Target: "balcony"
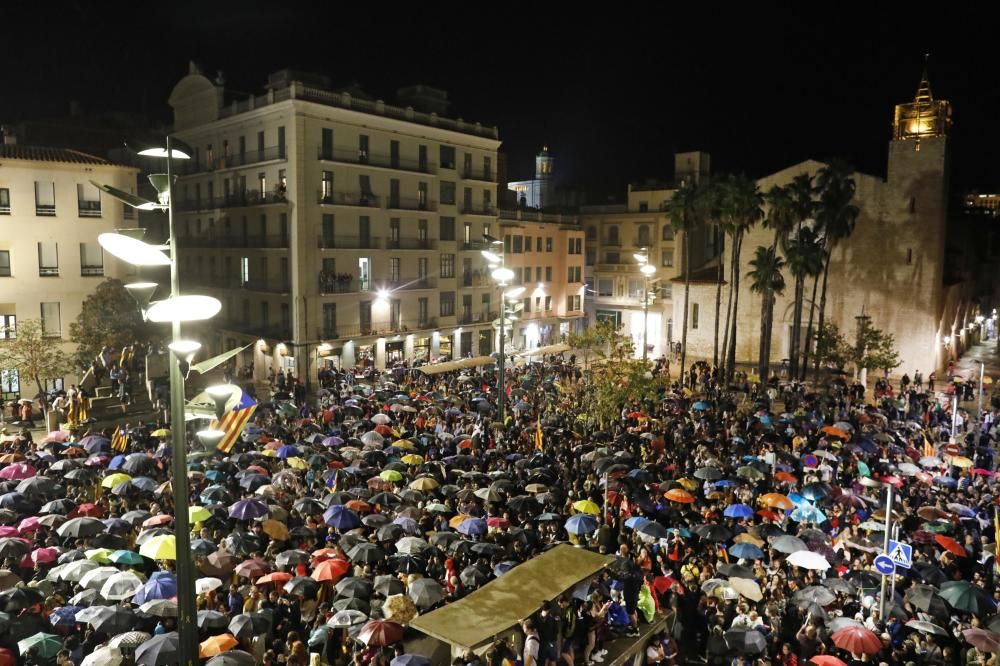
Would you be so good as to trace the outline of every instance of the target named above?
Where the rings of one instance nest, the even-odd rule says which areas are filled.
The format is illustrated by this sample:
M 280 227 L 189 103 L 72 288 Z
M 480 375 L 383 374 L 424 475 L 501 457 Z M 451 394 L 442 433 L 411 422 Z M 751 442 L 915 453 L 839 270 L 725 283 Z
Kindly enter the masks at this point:
M 290 283 L 286 280 L 279 279 L 273 280 L 250 280 L 239 285 L 243 290 L 260 292 L 264 293 L 281 294 L 288 294 L 290 291 Z
M 259 150 L 246 151 L 242 153 L 217 157 L 210 159 L 201 159 L 196 162 L 192 160 L 183 168 L 183 175 L 189 175 L 246 166 L 266 162 L 282 160 L 286 159 L 286 150 L 284 146 L 275 146 Z
M 483 241 L 465 241 L 461 244 L 460 251 L 473 251 L 478 252 L 483 250 L 490 249 L 490 245 Z
M 487 272 L 478 270 L 467 273 L 463 273 L 461 283 L 462 288 L 484 287 L 489 287 L 493 284 L 489 277 Z
M 396 156 L 340 148 L 326 149 L 319 147 L 317 155 L 320 161 L 376 167 L 416 173 L 432 174 L 434 171 L 431 164 L 417 159 L 407 159 Z
M 518 221 L 529 221 L 545 223 L 551 223 L 579 227 L 579 220 L 575 215 L 556 213 L 545 213 L 537 210 L 517 208 L 519 209 L 500 209 L 499 214 L 502 224 L 505 220 Z
M 58 266 L 51 267 L 47 267 L 39 266 L 39 277 L 59 277 L 59 270 Z
M 378 197 L 372 193 L 348 192 L 341 192 L 325 191 L 321 189 L 317 193 L 317 203 L 324 205 L 330 205 L 379 208 L 379 202 Z
M 50 205 L 46 204 L 36 204 L 36 216 L 56 216 L 56 206 L 53 204 Z
M 104 269 L 103 265 L 101 266 L 81 266 L 81 276 L 104 276 Z
M 388 238 L 386 241 L 386 250 L 432 250 L 436 249 L 436 243 L 430 239 L 398 238 Z
M 462 176 L 463 179 L 483 182 L 494 183 L 496 182 L 493 170 L 478 169 L 463 169 Z
M 181 247 L 194 248 L 218 248 L 222 249 L 241 248 L 286 249 L 290 246 L 288 236 L 276 235 L 258 235 L 236 236 L 227 236 L 193 237 L 178 237 L 178 243 Z
M 381 249 L 381 239 L 377 237 L 364 236 L 360 237 L 350 237 L 337 235 L 333 237 L 318 236 L 318 247 L 322 250 L 346 250 L 369 249 Z
M 497 314 L 493 313 L 480 312 L 478 313 L 464 313 L 458 317 L 457 323 L 461 325 L 466 325 L 486 323 L 490 323 L 496 318 Z
M 79 217 L 92 218 L 99 218 L 102 216 L 101 205 L 101 201 L 92 201 L 80 200 L 78 203 L 78 211 Z
M 319 286 L 319 293 L 322 295 L 328 295 L 358 293 L 371 290 L 371 280 L 365 281 L 355 279 L 351 274 L 336 274 L 332 275 L 328 274 L 324 271 L 320 271 L 318 276 Z
M 394 210 L 425 211 L 437 211 L 437 203 L 433 202 L 421 197 L 390 197 L 387 204 L 387 209 Z
M 426 277 L 414 277 L 412 278 L 397 278 L 394 280 L 391 279 L 386 282 L 386 287 L 391 291 L 405 291 L 435 289 L 437 286 L 437 280 Z
M 273 192 L 261 192 L 257 190 L 248 190 L 242 193 L 233 193 L 220 197 L 181 201 L 176 202 L 176 208 L 178 212 L 194 212 L 246 207 L 269 204 L 287 204 L 288 200 L 283 193 Z
M 463 215 L 474 215 L 496 217 L 498 213 L 497 209 L 495 207 L 483 204 L 484 205 L 463 204 L 461 211 Z

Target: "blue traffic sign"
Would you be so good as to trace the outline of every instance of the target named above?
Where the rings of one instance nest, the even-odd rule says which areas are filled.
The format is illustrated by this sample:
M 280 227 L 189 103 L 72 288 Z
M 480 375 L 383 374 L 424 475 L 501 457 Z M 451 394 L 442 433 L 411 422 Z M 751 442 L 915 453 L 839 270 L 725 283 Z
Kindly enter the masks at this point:
M 892 575 L 895 570 L 895 564 L 887 555 L 878 555 L 874 562 L 875 569 L 882 575 Z
M 886 554 L 896 566 L 908 569 L 912 566 L 912 546 L 907 543 L 890 540 L 888 550 Z

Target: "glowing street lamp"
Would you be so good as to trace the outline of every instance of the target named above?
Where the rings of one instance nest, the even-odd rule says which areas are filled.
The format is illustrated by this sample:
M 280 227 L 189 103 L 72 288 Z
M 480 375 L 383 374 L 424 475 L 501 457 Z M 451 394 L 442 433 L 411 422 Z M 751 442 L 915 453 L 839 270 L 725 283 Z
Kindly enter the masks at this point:
M 643 295 L 643 332 L 642 341 L 643 345 L 642 358 L 644 361 L 648 359 L 648 314 L 650 299 L 650 284 L 652 280 L 652 276 L 657 272 L 656 268 L 648 262 L 648 250 L 644 247 L 641 252 L 633 255 L 640 266 L 640 271 L 644 276 L 645 281 Z

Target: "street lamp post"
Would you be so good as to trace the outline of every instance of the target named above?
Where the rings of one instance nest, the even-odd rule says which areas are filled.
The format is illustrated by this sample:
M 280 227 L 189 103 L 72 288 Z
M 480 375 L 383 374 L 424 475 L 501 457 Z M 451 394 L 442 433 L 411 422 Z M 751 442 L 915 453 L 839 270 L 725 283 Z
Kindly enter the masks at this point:
M 525 287 L 516 287 L 508 291 L 507 288 L 514 277 L 514 272 L 504 265 L 505 258 L 502 249 L 503 241 L 489 236 L 484 236 L 484 240 L 499 251 L 488 250 L 481 250 L 482 255 L 488 260 L 491 271 L 491 276 L 498 284 L 500 292 L 500 304 L 498 325 L 499 335 L 498 353 L 497 406 L 498 422 L 505 424 L 505 346 L 506 330 L 508 325 L 506 299 L 518 296 L 525 291 Z M 511 309 L 516 312 L 516 307 Z
M 640 270 L 643 274 L 644 278 L 643 303 L 643 313 L 642 358 L 644 361 L 648 360 L 648 315 L 650 300 L 650 284 L 652 280 L 652 275 L 656 274 L 656 268 L 648 262 L 648 250 L 644 247 L 641 252 L 633 255 L 640 265 Z

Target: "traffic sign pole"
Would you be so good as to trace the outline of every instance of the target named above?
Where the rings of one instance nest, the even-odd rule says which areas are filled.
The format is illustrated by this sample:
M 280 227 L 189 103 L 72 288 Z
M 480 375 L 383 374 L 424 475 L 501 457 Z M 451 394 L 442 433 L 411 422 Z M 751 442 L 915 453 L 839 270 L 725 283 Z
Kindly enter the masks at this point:
M 891 527 L 892 519 L 893 497 L 893 486 L 885 483 L 887 491 L 884 540 L 883 553 L 889 553 L 889 542 L 892 531 Z M 886 577 L 884 574 L 882 578 L 880 592 L 880 622 L 885 623 L 886 589 Z
M 889 598 L 894 601 L 895 597 L 896 578 L 894 570 L 891 580 L 890 590 L 890 594 Z M 893 539 L 898 542 L 899 534 L 899 526 L 898 524 L 893 527 Z

